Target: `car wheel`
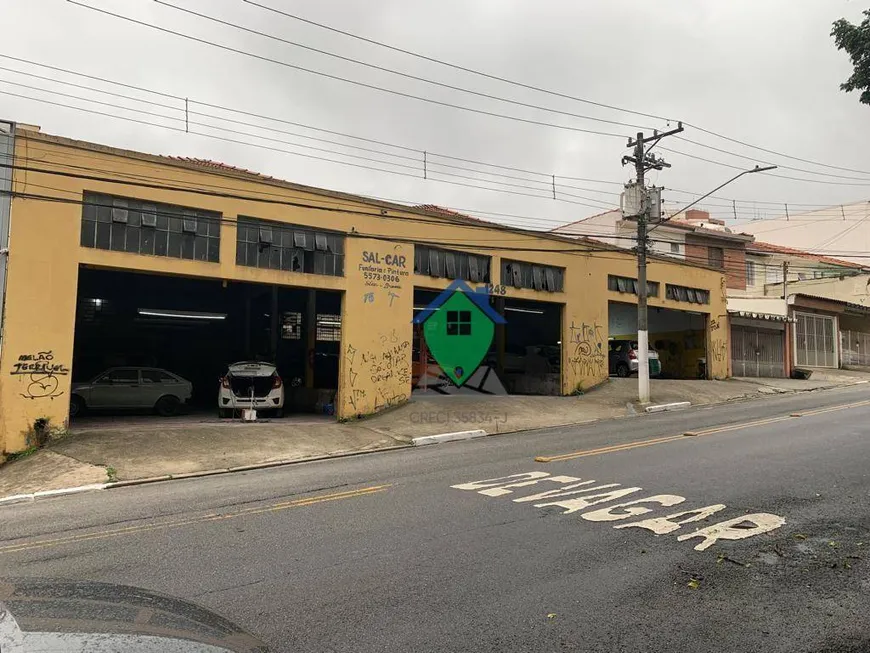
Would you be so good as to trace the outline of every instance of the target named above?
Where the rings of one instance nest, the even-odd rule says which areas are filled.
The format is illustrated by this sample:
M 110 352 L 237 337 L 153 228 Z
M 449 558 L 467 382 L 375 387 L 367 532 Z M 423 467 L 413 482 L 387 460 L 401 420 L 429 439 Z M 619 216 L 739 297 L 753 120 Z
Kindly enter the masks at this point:
M 74 418 L 83 414 L 86 408 L 84 400 L 78 395 L 72 395 L 70 402 L 69 414 L 70 418 Z
M 621 378 L 626 378 L 630 376 L 630 369 L 628 365 L 624 363 L 617 364 L 616 370 L 617 376 Z
M 279 408 L 274 411 L 273 416 L 278 419 L 283 418 L 284 414 L 284 412 L 283 408 Z
M 232 417 L 233 415 L 233 410 L 231 409 L 219 408 L 219 418 L 222 419 L 228 419 Z
M 158 415 L 165 417 L 168 417 L 177 414 L 180 404 L 179 398 L 174 396 L 168 395 L 160 398 L 156 403 L 154 408 Z

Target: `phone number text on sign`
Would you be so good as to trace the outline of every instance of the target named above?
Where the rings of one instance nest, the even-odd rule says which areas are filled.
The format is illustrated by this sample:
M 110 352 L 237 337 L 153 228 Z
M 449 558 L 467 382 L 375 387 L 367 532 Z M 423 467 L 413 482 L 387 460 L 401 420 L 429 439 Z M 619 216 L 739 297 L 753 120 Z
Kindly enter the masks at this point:
M 672 494 L 658 494 L 611 505 L 607 507 L 586 510 L 592 506 L 612 502 L 643 491 L 641 487 L 622 487 L 617 483 L 600 484 L 596 481 L 561 475 L 551 475 L 546 472 L 535 471 L 453 485 L 454 489 L 473 491 L 489 497 L 512 495 L 519 489 L 542 484 L 546 488 L 556 484 L 556 489 L 545 489 L 534 494 L 513 498 L 515 503 L 531 503 L 535 508 L 556 507 L 564 509 L 563 514 L 580 513 L 578 517 L 591 522 L 625 522 L 614 525 L 614 529 L 637 528 L 646 529 L 660 536 L 680 530 L 684 525 L 704 520 L 726 508 L 725 504 L 716 504 L 679 512 L 664 511 L 664 516 L 654 516 L 635 521 L 631 519 L 680 504 L 686 501 L 685 497 Z M 785 518 L 769 513 L 746 514 L 676 536 L 678 541 L 702 538 L 693 548 L 701 552 L 720 540 L 738 540 L 772 531 L 785 524 Z

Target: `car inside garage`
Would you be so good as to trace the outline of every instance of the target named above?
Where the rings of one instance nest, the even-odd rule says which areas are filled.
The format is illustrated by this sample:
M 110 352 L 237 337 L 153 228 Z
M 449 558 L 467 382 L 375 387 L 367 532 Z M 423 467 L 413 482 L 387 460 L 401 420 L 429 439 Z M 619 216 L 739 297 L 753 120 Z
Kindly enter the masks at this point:
M 280 380 L 269 381 L 283 388 L 285 412 L 329 412 L 336 392 L 341 333 L 341 293 L 311 289 L 81 267 L 79 277 L 72 372 L 74 385 L 99 379 L 102 386 L 111 386 L 115 397 L 124 385 L 127 399 L 114 399 L 115 408 L 131 407 L 129 396 L 153 391 L 153 385 L 177 379 L 191 383 L 189 409 L 217 414 L 219 389 L 231 363 L 257 361 L 273 364 Z M 114 368 L 114 373 L 103 379 L 104 373 Z M 102 408 L 110 411 L 114 400 Z
M 707 315 L 703 313 L 650 306 L 648 310 L 649 334 L 649 347 L 658 355 L 660 366 L 660 378 L 685 379 L 706 378 L 707 338 Z M 630 345 L 625 353 L 618 349 L 625 342 L 629 345 L 637 342 L 637 305 L 619 302 L 609 302 L 609 365 L 611 374 L 617 374 L 619 366 L 629 365 Z

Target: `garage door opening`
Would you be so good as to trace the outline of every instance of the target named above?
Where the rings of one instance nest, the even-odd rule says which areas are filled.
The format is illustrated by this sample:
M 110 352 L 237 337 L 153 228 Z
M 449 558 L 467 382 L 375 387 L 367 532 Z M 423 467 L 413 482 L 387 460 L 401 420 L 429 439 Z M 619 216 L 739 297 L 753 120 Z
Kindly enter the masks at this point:
M 74 383 L 91 381 L 109 369 L 118 367 L 117 379 L 105 378 L 105 386 L 113 388 L 114 396 L 93 399 L 102 412 L 133 409 L 147 410 L 155 384 L 171 382 L 154 371 L 142 372 L 141 368 L 161 369 L 192 384 L 190 409 L 217 414 L 220 381 L 230 364 L 241 361 L 261 361 L 275 364 L 284 396 L 284 413 L 328 412 L 336 393 L 341 332 L 341 294 L 337 292 L 106 270 L 81 267 L 79 277 L 72 374 Z M 125 386 L 126 397 L 114 397 L 122 392 L 118 386 Z
M 686 379 L 706 378 L 707 358 L 706 343 L 707 318 L 705 314 L 650 306 L 648 312 L 650 349 L 658 355 L 660 366 L 659 378 Z M 635 374 L 637 370 L 636 359 L 631 358 L 632 344 L 636 347 L 637 337 L 637 305 L 609 301 L 609 371 L 611 375 Z
M 415 327 L 413 348 L 414 356 L 412 379 L 414 392 L 436 392 L 442 394 L 466 394 L 473 393 L 494 394 L 561 395 L 561 326 L 562 304 L 491 297 L 490 304 L 507 322 L 503 325 L 496 325 L 492 344 L 477 369 L 461 388 L 457 388 L 443 372 L 426 348 L 420 327 Z M 422 311 L 439 295 L 438 291 L 417 288 L 414 294 L 414 311 Z

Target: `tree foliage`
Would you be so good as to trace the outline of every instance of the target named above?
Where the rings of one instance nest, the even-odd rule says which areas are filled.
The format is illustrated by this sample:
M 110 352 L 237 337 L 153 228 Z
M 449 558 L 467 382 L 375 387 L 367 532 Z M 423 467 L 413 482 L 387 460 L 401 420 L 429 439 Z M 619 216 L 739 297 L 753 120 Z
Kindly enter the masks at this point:
M 831 33 L 838 50 L 845 50 L 849 55 L 854 68 L 853 74 L 846 81 L 840 85 L 840 89 L 846 92 L 861 91 L 860 102 L 866 104 L 870 104 L 870 9 L 863 12 L 865 18 L 860 24 L 855 25 L 843 18 L 834 22 Z

